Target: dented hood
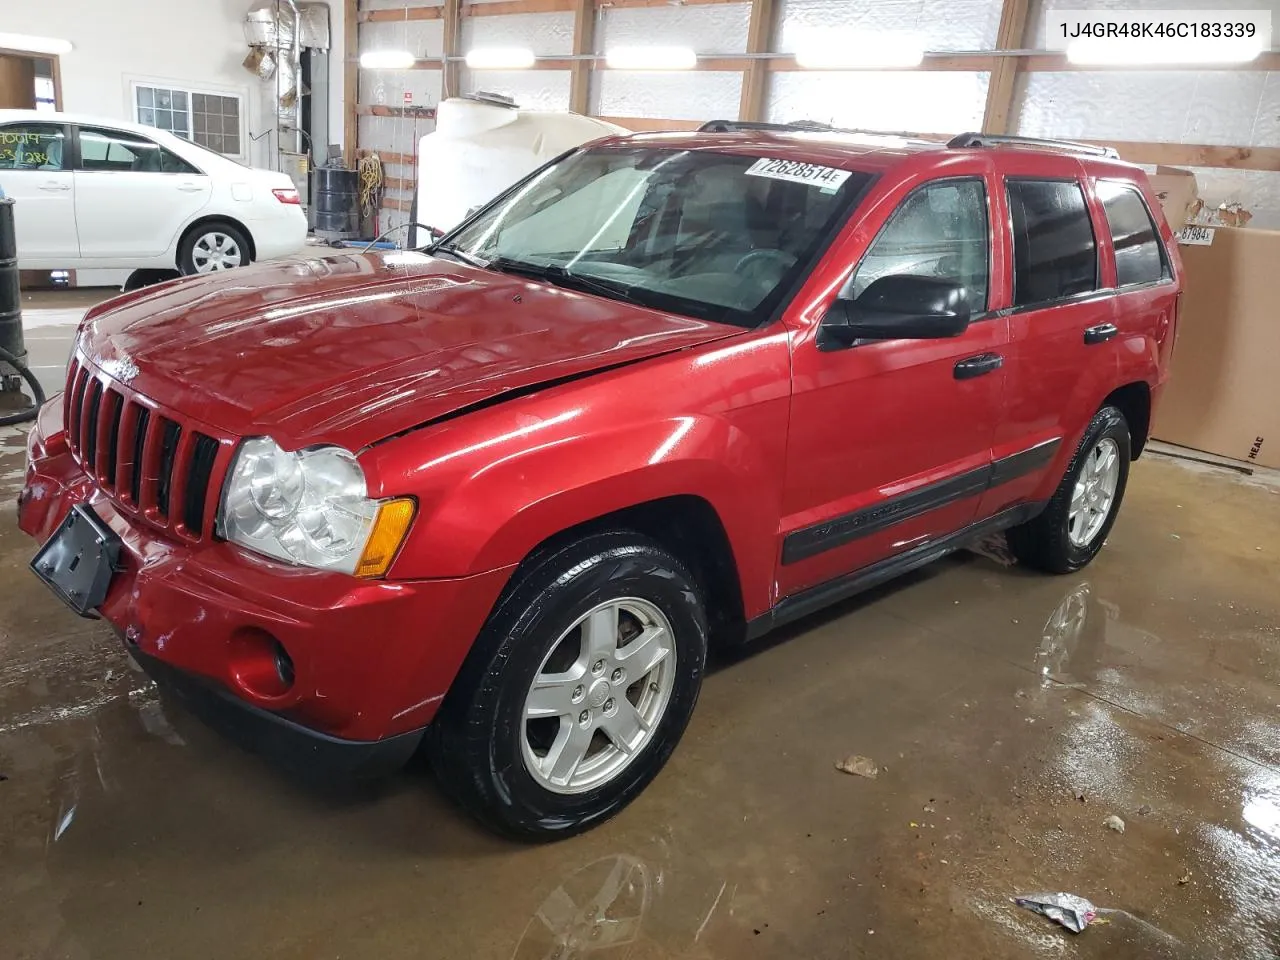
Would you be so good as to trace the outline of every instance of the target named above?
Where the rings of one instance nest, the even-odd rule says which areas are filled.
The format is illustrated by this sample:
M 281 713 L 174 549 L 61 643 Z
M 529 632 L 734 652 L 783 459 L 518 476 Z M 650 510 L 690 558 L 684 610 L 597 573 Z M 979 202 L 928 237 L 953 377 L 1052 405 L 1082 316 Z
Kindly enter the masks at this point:
M 325 441 L 356 449 L 474 404 L 625 363 L 743 333 L 739 329 L 617 302 L 420 254 L 398 252 L 283 262 L 180 281 L 119 299 L 90 314 L 80 341 L 81 354 L 108 371 L 128 370 L 130 388 L 182 414 L 237 435 L 269 434 L 291 449 Z

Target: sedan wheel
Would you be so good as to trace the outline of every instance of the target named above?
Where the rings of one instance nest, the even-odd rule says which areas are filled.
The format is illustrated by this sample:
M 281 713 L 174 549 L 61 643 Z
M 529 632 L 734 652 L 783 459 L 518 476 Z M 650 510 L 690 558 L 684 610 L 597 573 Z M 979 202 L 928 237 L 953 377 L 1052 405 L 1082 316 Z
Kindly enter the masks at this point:
M 238 267 L 243 264 L 244 258 L 241 248 L 234 238 L 228 234 L 220 231 L 211 231 L 198 237 L 192 248 L 192 259 L 196 273 L 206 273 Z
M 228 222 L 209 222 L 198 225 L 186 235 L 178 249 L 177 265 L 183 275 L 208 274 L 249 265 L 252 259 L 252 250 L 250 242 L 243 230 Z

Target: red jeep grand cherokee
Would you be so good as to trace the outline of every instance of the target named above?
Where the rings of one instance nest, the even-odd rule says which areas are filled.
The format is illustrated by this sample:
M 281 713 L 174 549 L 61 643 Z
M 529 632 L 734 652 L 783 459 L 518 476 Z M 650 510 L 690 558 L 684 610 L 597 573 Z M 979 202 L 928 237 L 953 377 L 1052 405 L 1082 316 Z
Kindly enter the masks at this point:
M 78 334 L 64 394 L 44 406 L 32 435 L 19 523 L 42 544 L 32 568 L 79 613 L 105 617 L 152 676 L 255 745 L 306 765 L 364 771 L 401 762 L 423 741 L 446 789 L 490 825 L 518 837 L 562 836 L 604 820 L 636 796 L 670 756 L 696 704 L 709 642 L 743 640 L 945 554 L 976 535 L 1002 529 L 1024 563 L 1053 573 L 1080 569 L 1107 539 L 1168 367 L 1179 297 L 1177 248 L 1141 171 L 1091 147 L 965 135 L 942 145 L 883 136 L 718 123 L 697 133 L 615 137 L 569 152 L 513 187 L 427 251 L 335 256 L 182 280 L 123 296 L 90 311 Z

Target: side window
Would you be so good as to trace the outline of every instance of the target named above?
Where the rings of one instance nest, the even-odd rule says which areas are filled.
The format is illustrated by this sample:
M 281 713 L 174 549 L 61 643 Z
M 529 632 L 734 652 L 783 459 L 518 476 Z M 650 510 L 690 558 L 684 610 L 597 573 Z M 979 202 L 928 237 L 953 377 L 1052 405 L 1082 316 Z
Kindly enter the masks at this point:
M 1153 282 L 1169 276 L 1167 264 L 1154 222 L 1139 192 L 1131 186 L 1109 181 L 1099 181 L 1097 186 L 1113 241 L 1117 274 L 1117 284 L 1121 286 Z
M 79 134 L 81 166 L 84 170 L 99 171 L 167 173 L 192 174 L 198 172 L 189 163 L 145 137 L 136 134 L 97 128 L 80 127 Z
M 975 315 L 986 311 L 989 270 L 989 235 L 985 187 L 980 179 L 947 179 L 926 184 L 912 192 L 903 200 L 867 251 L 846 288 L 845 295 L 856 298 L 875 280 L 883 276 L 907 274 L 952 280 L 964 286 L 969 292 L 970 310 Z
M 1046 303 L 1095 290 L 1097 286 L 1097 262 L 1096 243 L 1082 188 L 1077 181 L 1058 181 L 1019 179 L 1008 181 L 1007 187 L 1012 219 L 1014 252 L 1014 306 Z
M 166 149 L 160 148 L 162 173 L 170 173 L 192 175 L 199 175 L 200 171 L 187 161 Z
M 61 125 L 42 123 L 19 123 L 0 128 L 0 169 L 12 170 L 55 171 L 64 170 L 64 129 Z

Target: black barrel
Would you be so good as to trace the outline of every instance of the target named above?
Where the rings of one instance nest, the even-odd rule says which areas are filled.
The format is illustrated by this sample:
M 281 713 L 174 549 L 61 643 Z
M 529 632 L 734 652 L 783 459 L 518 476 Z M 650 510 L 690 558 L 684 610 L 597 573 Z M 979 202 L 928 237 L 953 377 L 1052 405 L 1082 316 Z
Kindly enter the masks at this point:
M 0 347 L 12 354 L 20 361 L 25 361 L 26 355 L 23 331 L 14 211 L 15 201 L 10 198 L 0 199 Z M 5 362 L 0 361 L 0 373 L 7 374 L 14 373 Z
M 311 188 L 310 192 L 313 226 L 316 235 L 324 239 L 351 239 L 359 236 L 359 187 L 357 170 L 323 167 L 316 167 L 311 170 Z

